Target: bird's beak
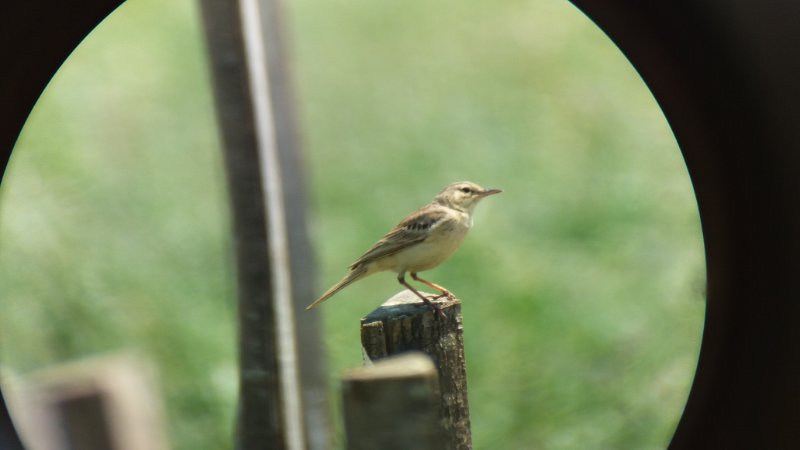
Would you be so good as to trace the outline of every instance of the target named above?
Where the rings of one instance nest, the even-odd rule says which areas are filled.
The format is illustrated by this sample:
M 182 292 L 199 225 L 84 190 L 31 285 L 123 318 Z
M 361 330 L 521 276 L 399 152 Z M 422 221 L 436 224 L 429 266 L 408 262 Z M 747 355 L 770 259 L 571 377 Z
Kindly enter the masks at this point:
M 502 192 L 502 190 L 498 189 L 487 189 L 483 191 L 480 194 L 481 197 L 486 197 L 492 195 L 497 194 Z

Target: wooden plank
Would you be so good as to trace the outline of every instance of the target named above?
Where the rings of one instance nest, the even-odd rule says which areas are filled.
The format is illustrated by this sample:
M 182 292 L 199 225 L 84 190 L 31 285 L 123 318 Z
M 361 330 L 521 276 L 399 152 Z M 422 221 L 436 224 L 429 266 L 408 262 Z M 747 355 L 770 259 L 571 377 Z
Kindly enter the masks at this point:
M 154 369 L 147 361 L 131 354 L 118 354 L 91 358 L 49 367 L 28 375 L 24 378 L 12 377 L 10 403 L 15 411 L 15 418 L 27 448 L 31 450 L 67 450 L 74 449 L 97 450 L 165 450 L 169 447 L 165 430 L 165 416 Z
M 343 376 L 342 383 L 343 408 L 348 450 L 441 450 L 443 435 L 439 421 L 439 402 L 437 372 L 429 356 L 419 352 L 414 352 L 399 356 L 384 359 L 375 364 L 352 370 Z

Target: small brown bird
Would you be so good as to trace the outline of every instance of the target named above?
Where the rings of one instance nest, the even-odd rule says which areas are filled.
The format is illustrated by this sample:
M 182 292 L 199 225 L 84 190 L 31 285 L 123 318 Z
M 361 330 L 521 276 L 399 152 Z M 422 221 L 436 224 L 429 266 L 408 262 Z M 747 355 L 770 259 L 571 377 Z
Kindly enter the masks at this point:
M 398 273 L 398 282 L 414 293 L 444 318 L 442 311 L 430 300 L 444 297 L 453 298 L 452 294 L 444 287 L 418 277 L 417 273 L 434 268 L 451 256 L 461 243 L 472 225 L 472 213 L 479 201 L 488 196 L 502 192 L 498 189 L 486 189 L 474 183 L 465 181 L 452 183 L 446 187 L 428 204 L 410 214 L 350 266 L 350 272 L 341 280 L 305 309 L 309 310 L 354 282 L 372 274 L 388 270 Z M 439 291 L 439 295 L 428 298 L 405 281 L 405 272 L 409 272 L 413 279 Z

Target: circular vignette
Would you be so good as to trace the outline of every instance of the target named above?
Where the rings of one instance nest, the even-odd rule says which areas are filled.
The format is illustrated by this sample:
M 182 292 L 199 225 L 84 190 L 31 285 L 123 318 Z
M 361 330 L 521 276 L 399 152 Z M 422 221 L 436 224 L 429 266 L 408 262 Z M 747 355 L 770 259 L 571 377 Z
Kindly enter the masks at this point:
M 800 268 L 796 255 L 800 250 L 800 214 L 790 199 L 800 198 L 800 153 L 795 151 L 800 141 L 800 91 L 795 82 L 800 76 L 800 61 L 794 53 L 800 41 L 800 7 L 788 0 L 779 0 L 763 4 L 752 2 L 642 2 L 573 0 L 620 48 L 638 70 L 663 109 L 684 154 L 697 196 L 705 241 L 708 282 L 708 303 L 702 349 L 692 392 L 670 448 L 786 448 L 800 442 L 800 386 L 800 355 L 796 350 L 800 329 L 795 325 L 800 314 L 800 288 L 794 280 Z M 5 65 L 0 84 L 0 144 L 3 170 L 25 120 L 44 87 L 66 57 L 99 22 L 122 2 L 117 0 L 96 0 L 79 4 L 6 2 L 0 9 L 0 59 Z M 0 407 L 0 448 L 22 449 L 4 402 Z

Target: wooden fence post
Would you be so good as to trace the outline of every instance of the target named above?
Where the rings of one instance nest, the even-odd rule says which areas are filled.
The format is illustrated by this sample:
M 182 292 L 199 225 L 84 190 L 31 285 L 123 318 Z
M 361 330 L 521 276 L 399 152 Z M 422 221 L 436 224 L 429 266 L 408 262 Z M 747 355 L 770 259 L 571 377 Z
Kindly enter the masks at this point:
M 347 450 L 404 450 L 408 449 L 423 450 L 441 450 L 443 435 L 439 420 L 439 400 L 437 371 L 430 357 L 418 352 L 414 352 L 386 359 L 348 372 L 342 377 L 342 391 Z
M 439 380 L 441 421 L 445 441 L 442 448 L 449 450 L 468 450 L 472 448 L 467 392 L 466 370 L 463 343 L 463 328 L 460 303 L 457 299 L 436 301 L 448 319 L 444 321 L 409 291 L 405 290 L 396 295 L 361 320 L 361 338 L 365 356 L 373 360 L 414 350 L 421 351 L 430 356 L 438 370 Z

